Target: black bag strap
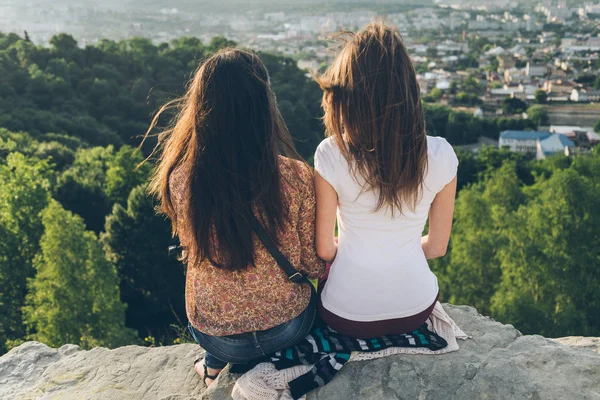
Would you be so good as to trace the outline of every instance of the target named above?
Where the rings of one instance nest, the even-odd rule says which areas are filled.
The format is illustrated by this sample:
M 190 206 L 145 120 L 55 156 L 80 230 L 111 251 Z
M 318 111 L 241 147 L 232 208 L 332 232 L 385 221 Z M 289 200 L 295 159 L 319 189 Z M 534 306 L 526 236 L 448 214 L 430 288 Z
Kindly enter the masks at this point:
M 254 232 L 278 264 L 284 271 L 290 280 L 295 283 L 299 283 L 308 282 L 312 286 L 306 277 L 302 273 L 298 272 L 288 259 L 282 254 L 263 226 L 253 213 L 250 220 Z

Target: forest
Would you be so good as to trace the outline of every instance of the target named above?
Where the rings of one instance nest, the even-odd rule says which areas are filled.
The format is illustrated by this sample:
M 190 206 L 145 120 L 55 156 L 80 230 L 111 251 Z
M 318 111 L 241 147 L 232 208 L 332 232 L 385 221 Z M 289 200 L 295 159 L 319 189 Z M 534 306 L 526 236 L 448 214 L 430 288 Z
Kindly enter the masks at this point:
M 27 340 L 37 340 L 56 347 L 69 342 L 88 348 L 96 346 L 114 347 L 127 344 L 166 345 L 188 340 L 185 335 L 184 289 L 185 267 L 166 253 L 172 242 L 169 222 L 155 212 L 155 200 L 148 196 L 145 188 L 152 170 L 151 161 L 140 165 L 154 143 L 138 147 L 156 108 L 183 93 L 186 83 L 203 58 L 220 48 L 235 44 L 219 37 L 206 44 L 195 38 L 182 38 L 158 45 L 140 37 L 117 42 L 107 40 L 81 48 L 69 34 L 53 36 L 48 46 L 37 46 L 16 34 L 0 34 L 0 268 L 0 354 Z M 454 227 L 448 255 L 431 263 L 440 281 L 442 301 L 470 305 L 502 322 L 513 324 L 523 332 L 555 336 L 575 335 L 600 336 L 600 230 L 600 155 L 597 147 L 590 155 L 574 157 L 554 156 L 540 162 L 506 150 L 486 148 L 476 156 L 461 151 Z M 293 59 L 260 53 L 270 73 L 279 106 L 301 155 L 311 162 L 313 152 L 323 137 L 319 89 L 307 72 L 298 69 Z M 474 143 L 481 134 L 497 138 L 500 130 L 531 128 L 530 121 L 503 119 L 482 119 L 441 106 L 426 104 L 427 133 L 445 137 L 453 144 Z

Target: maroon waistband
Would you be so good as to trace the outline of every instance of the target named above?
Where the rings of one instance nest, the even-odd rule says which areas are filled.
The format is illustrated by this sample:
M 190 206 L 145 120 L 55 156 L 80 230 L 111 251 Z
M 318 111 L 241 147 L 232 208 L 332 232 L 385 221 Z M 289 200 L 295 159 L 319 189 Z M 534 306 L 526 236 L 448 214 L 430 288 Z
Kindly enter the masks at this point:
M 324 308 L 320 300 L 319 311 L 321 316 L 325 323 L 338 332 L 352 338 L 367 339 L 386 335 L 408 333 L 418 328 L 427 321 L 432 312 L 439 297 L 439 292 L 433 303 L 425 310 L 412 316 L 400 318 L 366 322 L 349 320 L 336 315 Z

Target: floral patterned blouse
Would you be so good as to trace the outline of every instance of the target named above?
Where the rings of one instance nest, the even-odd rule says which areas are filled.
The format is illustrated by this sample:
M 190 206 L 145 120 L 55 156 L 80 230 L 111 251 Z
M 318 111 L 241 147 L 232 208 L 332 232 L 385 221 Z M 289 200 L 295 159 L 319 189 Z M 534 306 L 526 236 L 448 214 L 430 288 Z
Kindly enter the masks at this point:
M 230 271 L 214 267 L 206 260 L 198 267 L 188 266 L 185 292 L 187 316 L 193 326 L 203 333 L 215 336 L 223 336 L 269 329 L 297 317 L 308 305 L 310 298 L 310 288 L 305 284 L 292 283 L 255 235 L 254 239 L 255 253 L 255 267 L 244 270 Z M 280 250 L 297 269 L 312 278 L 318 277 L 324 270 L 325 264 L 316 254 L 315 238 L 316 200 L 312 171 L 305 164 L 280 156 L 281 187 L 284 192 L 285 203 L 289 209 L 290 221 L 279 237 Z M 170 187 L 176 209 L 180 209 L 185 190 L 185 177 L 175 171 L 170 178 Z M 181 244 L 185 246 L 186 238 L 180 237 Z M 294 173 L 293 167 L 299 172 Z

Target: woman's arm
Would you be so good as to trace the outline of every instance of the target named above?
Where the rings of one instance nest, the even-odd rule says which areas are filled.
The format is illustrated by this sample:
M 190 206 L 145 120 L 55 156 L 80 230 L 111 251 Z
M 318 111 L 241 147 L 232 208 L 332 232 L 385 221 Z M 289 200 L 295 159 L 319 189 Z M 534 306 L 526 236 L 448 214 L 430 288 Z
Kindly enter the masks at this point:
M 307 275 L 311 279 L 317 278 L 325 271 L 325 263 L 316 255 L 316 198 L 313 174 L 309 167 L 304 165 L 299 165 L 299 174 L 303 182 L 299 183 L 301 203 L 298 218 L 298 230 L 300 246 L 300 252 L 301 264 L 298 268 Z
M 337 243 L 334 239 L 335 235 L 335 226 L 338 198 L 337 194 L 333 187 L 315 170 L 315 184 L 317 203 L 316 241 L 317 253 L 321 259 L 330 262 L 334 261 L 337 251 Z
M 426 259 L 431 259 L 444 256 L 446 253 L 452 226 L 457 179 L 455 178 L 445 186 L 436 196 L 431 206 L 429 214 L 429 226 L 428 235 L 422 237 L 421 243 Z

